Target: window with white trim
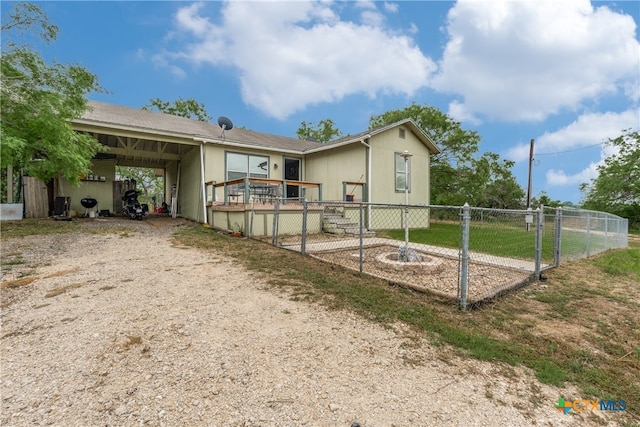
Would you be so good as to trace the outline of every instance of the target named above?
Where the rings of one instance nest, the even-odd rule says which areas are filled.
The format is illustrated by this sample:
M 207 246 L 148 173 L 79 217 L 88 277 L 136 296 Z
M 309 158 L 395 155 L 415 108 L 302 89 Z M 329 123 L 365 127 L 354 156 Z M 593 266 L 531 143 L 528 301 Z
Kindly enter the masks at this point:
M 404 192 L 406 188 L 411 191 L 411 158 L 408 158 L 405 164 L 405 158 L 401 155 L 404 153 L 395 153 L 395 192 Z M 405 185 L 405 178 L 407 179 L 408 183 L 407 187 Z M 407 166 L 407 170 L 405 175 L 405 165 Z
M 253 155 L 228 152 L 226 154 L 226 180 L 232 180 L 247 177 L 247 176 L 255 178 L 269 178 L 269 158 L 265 156 Z

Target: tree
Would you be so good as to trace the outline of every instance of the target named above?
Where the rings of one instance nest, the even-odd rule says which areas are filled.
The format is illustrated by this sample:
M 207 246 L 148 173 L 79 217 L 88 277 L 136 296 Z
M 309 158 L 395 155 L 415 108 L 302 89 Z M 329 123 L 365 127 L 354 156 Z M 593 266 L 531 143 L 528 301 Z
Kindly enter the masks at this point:
M 335 127 L 335 123 L 330 119 L 323 119 L 318 122 L 314 129 L 314 123 L 303 121 L 296 132 L 297 137 L 300 139 L 314 141 L 321 143 L 325 143 L 334 139 L 342 136 L 341 131 Z
M 29 3 L 17 3 L 2 26 L 2 53 L 0 59 L 0 100 L 2 111 L 0 118 L 0 167 L 11 166 L 22 169 L 24 173 L 46 181 L 60 174 L 73 184 L 79 184 L 79 175 L 90 172 L 91 160 L 101 147 L 97 140 L 90 135 L 78 133 L 72 129 L 70 121 L 81 116 L 88 106 L 85 97 L 88 93 L 103 91 L 98 82 L 97 77 L 78 65 L 45 62 L 39 54 L 31 49 L 27 43 L 17 43 L 19 35 L 35 31 L 38 38 L 47 44 L 56 39 L 58 28 L 48 22 L 47 17 L 37 5 Z
M 501 160 L 497 154 L 490 152 L 486 152 L 478 159 L 473 159 L 471 162 L 472 166 L 470 175 L 471 177 L 470 181 L 478 186 L 477 190 L 470 193 L 470 200 L 474 201 L 476 206 L 500 209 L 516 209 L 521 207 L 525 196 L 524 190 L 517 182 L 511 171 L 515 163 L 509 160 Z
M 209 122 L 212 118 L 207 113 L 205 106 L 193 99 L 189 99 L 185 100 L 180 98 L 172 102 L 162 101 L 160 98 L 150 99 L 150 103 L 142 107 L 143 110 L 158 111 L 164 113 L 192 119 L 205 122 Z
M 462 129 L 461 123 L 456 121 L 441 111 L 434 107 L 426 105 L 422 106 L 414 103 L 400 110 L 391 110 L 377 116 L 372 116 L 369 123 L 369 128 L 373 129 L 394 123 L 407 118 L 413 119 L 416 123 L 442 151 L 431 158 L 432 166 L 447 163 L 455 168 L 459 165 L 469 162 L 477 152 L 481 137 L 477 132 Z
M 571 204 L 564 203 L 559 200 L 552 200 L 545 191 L 541 191 L 537 197 L 533 197 L 531 201 L 531 207 L 534 209 L 538 207 L 539 205 L 543 205 L 549 207 L 570 206 L 574 206 Z
M 434 107 L 414 103 L 403 109 L 389 111 L 371 118 L 369 125 L 370 129 L 382 127 L 411 117 L 442 151 L 431 158 L 431 203 L 443 205 L 461 205 L 467 202 L 475 206 L 502 208 L 521 208 L 524 192 L 517 182 L 511 171 L 514 163 L 507 160 L 500 160 L 497 154 L 488 152 L 479 157 L 477 155 L 481 137 L 476 131 L 464 130 L 460 123 Z
M 136 188 L 141 194 L 140 200 L 146 202 L 151 202 L 150 198 L 156 195 L 162 195 L 164 192 L 164 180 L 162 176 L 156 176 L 155 172 L 156 168 L 143 168 L 139 167 L 117 166 L 116 171 L 117 172 L 116 179 L 121 180 L 127 179 L 136 181 Z
M 584 208 L 604 211 L 628 218 L 631 226 L 640 227 L 640 131 L 628 129 L 616 138 L 608 140 L 607 144 L 617 149 L 616 153 L 606 158 L 598 168 L 599 175 L 589 183 L 583 183 L 579 188 L 586 195 L 582 204 Z

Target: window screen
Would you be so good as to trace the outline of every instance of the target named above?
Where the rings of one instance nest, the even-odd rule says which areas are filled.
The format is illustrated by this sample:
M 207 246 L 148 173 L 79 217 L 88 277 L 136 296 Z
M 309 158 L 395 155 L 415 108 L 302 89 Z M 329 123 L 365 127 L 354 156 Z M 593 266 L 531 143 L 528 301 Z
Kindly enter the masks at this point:
M 400 153 L 395 153 L 395 190 L 398 192 L 404 192 L 406 187 L 410 192 L 411 186 L 411 177 L 410 173 L 411 169 L 411 158 L 408 159 L 407 164 L 407 170 L 405 175 L 405 160 Z M 408 182 L 408 184 L 405 188 L 405 176 Z

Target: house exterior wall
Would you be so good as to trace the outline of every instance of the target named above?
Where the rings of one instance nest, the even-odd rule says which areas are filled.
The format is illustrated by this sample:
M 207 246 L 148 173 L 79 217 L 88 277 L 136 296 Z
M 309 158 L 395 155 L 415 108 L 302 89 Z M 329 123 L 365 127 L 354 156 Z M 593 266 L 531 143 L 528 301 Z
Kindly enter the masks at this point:
M 62 180 L 63 184 L 60 190 L 62 197 L 70 197 L 70 210 L 75 210 L 80 215 L 84 215 L 85 209 L 81 204 L 81 199 L 86 197 L 95 198 L 98 202 L 98 207 L 93 209 L 104 210 L 108 210 L 113 213 L 119 213 L 122 206 L 114 206 L 113 199 L 113 184 L 115 177 L 115 160 L 94 160 L 92 166 L 92 172 L 93 176 L 104 176 L 106 181 L 83 180 L 79 187 L 72 186 L 68 181 Z
M 210 144 L 205 144 L 205 182 L 215 181 L 217 184 L 226 180 L 225 172 L 226 170 L 226 152 L 263 156 L 268 157 L 269 161 L 268 170 L 268 178 L 273 179 L 283 179 L 283 158 L 286 156 L 279 152 L 256 149 L 247 149 L 240 147 Z M 215 191 L 214 199 L 220 201 L 224 200 L 223 187 L 218 187 Z M 298 157 L 291 155 L 287 155 L 287 157 Z M 304 171 L 304 160 L 302 165 Z
M 340 201 L 344 200 L 343 195 L 343 181 L 362 182 L 366 182 L 366 167 L 367 160 L 366 147 L 358 142 L 344 147 L 315 153 L 307 154 L 306 158 L 305 179 L 307 181 L 322 183 L 322 197 L 324 201 L 328 201 L 335 200 Z M 355 189 L 355 200 L 361 200 L 359 189 Z M 348 187 L 347 192 L 351 192 L 352 187 Z
M 399 138 L 399 127 L 377 135 L 371 138 L 370 143 L 373 149 L 372 158 L 371 187 L 372 193 L 370 202 L 405 204 L 405 191 L 395 191 L 395 154 L 408 150 L 412 155 L 410 169 L 411 174 L 410 181 L 409 204 L 429 204 L 430 196 L 429 190 L 430 182 L 430 154 L 428 148 L 411 132 L 405 128 L 405 139 Z

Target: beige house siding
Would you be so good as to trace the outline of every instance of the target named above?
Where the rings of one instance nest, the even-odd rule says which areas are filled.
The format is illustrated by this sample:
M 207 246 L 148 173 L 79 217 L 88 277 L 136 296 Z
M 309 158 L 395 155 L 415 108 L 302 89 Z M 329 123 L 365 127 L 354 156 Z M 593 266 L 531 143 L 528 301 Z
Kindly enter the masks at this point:
M 429 185 L 430 153 L 428 149 L 413 133 L 406 129 L 404 139 L 399 138 L 399 128 L 393 128 L 372 138 L 370 145 L 373 147 L 371 180 L 372 192 L 371 202 L 380 203 L 386 203 L 405 204 L 405 195 L 404 191 L 397 192 L 395 188 L 395 154 L 408 150 L 412 155 L 410 169 L 411 174 L 410 181 L 409 204 L 429 204 Z
M 318 182 L 323 184 L 323 200 L 343 200 L 343 181 L 366 182 L 366 165 L 367 159 L 365 146 L 359 143 L 355 143 L 344 147 L 306 155 L 305 181 Z M 359 187 L 355 192 L 355 200 L 361 200 Z M 347 190 L 349 192 L 354 188 L 350 185 Z
M 184 217 L 200 222 L 204 222 L 204 218 L 202 196 L 202 184 L 200 170 L 200 149 L 197 147 L 191 150 L 182 158 L 180 166 L 180 182 L 178 192 L 178 212 Z
M 226 181 L 226 153 L 233 153 L 264 156 L 269 159 L 268 179 L 282 179 L 283 173 L 282 165 L 284 156 L 281 152 L 259 149 L 253 149 L 240 147 L 220 145 L 205 144 L 205 182 L 215 181 L 217 184 Z M 216 200 L 222 201 L 224 196 L 222 186 L 216 189 L 215 196 Z
M 98 205 L 97 209 L 121 212 L 122 205 L 113 206 L 113 182 L 115 178 L 115 161 L 109 160 L 94 160 L 92 166 L 92 172 L 94 176 L 104 176 L 106 181 L 81 181 L 80 187 L 72 186 L 68 181 L 63 180 L 60 196 L 70 197 L 70 210 L 74 210 L 82 216 L 86 209 L 81 205 L 81 200 L 87 197 L 94 198 L 98 201 Z

